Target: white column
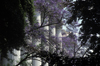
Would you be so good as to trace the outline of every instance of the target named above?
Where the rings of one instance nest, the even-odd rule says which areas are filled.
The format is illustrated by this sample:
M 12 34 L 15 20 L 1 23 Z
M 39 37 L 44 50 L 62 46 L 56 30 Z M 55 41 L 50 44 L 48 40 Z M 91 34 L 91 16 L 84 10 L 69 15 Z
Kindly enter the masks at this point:
M 47 63 L 43 66 L 49 66 L 49 63 Z
M 16 65 L 18 62 L 20 62 L 20 50 L 16 50 L 15 48 L 12 52 L 12 53 L 9 50 L 7 54 L 8 55 L 7 57 L 9 58 L 10 60 L 7 59 L 5 58 L 3 58 L 2 65 L 4 65 L 4 66 L 13 66 Z M 14 53 L 12 54 L 12 53 Z M 19 65 L 20 66 L 20 65 Z
M 43 26 L 44 31 L 43 34 L 46 40 L 46 41 L 43 39 L 41 39 L 41 43 L 44 45 L 42 47 L 44 51 L 49 51 L 49 26 L 45 26 L 44 28 Z M 47 22 L 43 25 L 47 25 L 48 23 L 48 18 L 46 21 L 46 19 L 43 21 Z M 43 40 L 43 41 L 42 42 L 42 40 Z
M 28 59 L 24 61 L 21 65 L 22 66 L 32 66 L 32 59 Z M 28 55 L 24 53 L 28 52 L 27 51 L 27 48 L 26 50 L 23 46 L 21 49 L 21 59 L 23 59 Z
M 49 50 L 51 53 L 55 53 L 53 52 L 56 51 L 55 39 L 56 37 L 56 30 L 55 25 L 51 25 L 49 28 L 49 39 L 50 43 L 49 46 Z
M 32 66 L 41 66 L 41 58 L 37 57 L 33 57 L 32 60 Z M 32 38 L 32 44 L 37 46 L 37 45 L 41 44 L 41 39 L 37 39 L 33 37 Z M 41 13 L 37 11 L 38 12 L 35 12 L 37 20 L 40 26 L 41 22 Z M 40 49 L 40 48 L 39 47 L 39 49 Z
M 8 58 L 11 60 L 7 60 L 6 58 L 3 58 L 2 63 L 3 66 L 12 66 L 12 62 L 14 62 L 10 59 L 12 59 L 12 55 L 8 50 L 7 56 L 8 54 Z
M 57 49 L 56 50 L 59 55 L 59 52 L 63 51 L 62 50 L 62 26 L 61 25 L 57 25 L 56 28 L 56 35 L 57 39 L 56 37 L 57 43 L 57 47 L 56 45 Z
M 15 55 L 12 54 L 12 57 L 13 63 L 11 64 L 15 65 L 19 63 L 20 61 L 20 56 L 21 58 L 20 53 L 22 51 L 14 49 L 13 52 Z M 19 64 L 19 66 L 20 66 L 20 65 Z
M 41 66 L 41 58 L 37 57 L 34 57 L 32 62 L 33 66 Z
M 45 30 L 47 31 L 43 33 L 45 34 L 44 35 L 46 39 L 46 42 L 43 42 L 43 50 L 45 51 L 49 51 L 49 26 L 45 26 L 44 29 Z M 47 63 L 43 66 L 49 66 L 49 64 Z M 47 23 L 48 25 L 48 21 L 49 20 L 44 20 L 47 21 L 46 25 Z M 42 42 L 41 41 L 41 43 L 42 43 Z M 43 61 L 43 60 L 42 59 L 42 61 Z
M 42 38 L 41 39 L 41 45 L 42 43 L 41 47 L 41 51 L 49 51 L 49 26 L 44 26 L 43 29 L 42 33 L 43 31 L 43 35 L 45 38 L 46 39 Z M 45 18 L 43 14 L 45 14 L 43 13 L 45 12 L 41 13 L 41 22 L 44 22 L 40 24 L 46 25 L 49 24 L 48 19 L 50 18 Z M 48 63 L 47 63 L 45 64 L 44 65 L 44 66 L 48 66 Z M 42 60 L 42 65 L 44 62 L 44 60 Z M 44 18 L 43 19 L 43 17 L 44 17 Z

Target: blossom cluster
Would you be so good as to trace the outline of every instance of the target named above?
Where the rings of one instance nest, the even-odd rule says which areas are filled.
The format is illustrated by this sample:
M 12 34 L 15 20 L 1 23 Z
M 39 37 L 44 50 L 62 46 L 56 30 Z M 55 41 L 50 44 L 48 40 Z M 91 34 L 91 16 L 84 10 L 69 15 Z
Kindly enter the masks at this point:
M 56 39 L 57 37 L 57 36 L 49 36 L 49 34 L 49 31 L 43 28 L 43 25 L 45 28 L 45 24 L 47 26 L 51 26 L 49 27 L 54 28 L 54 25 L 55 23 L 61 25 L 63 24 L 63 21 L 62 20 L 67 18 L 70 17 L 71 17 L 71 13 L 66 9 L 68 8 L 64 9 L 63 8 L 65 7 L 62 6 L 63 0 L 35 0 L 34 3 L 34 5 L 37 12 L 38 10 L 41 14 L 41 24 L 40 24 L 37 22 L 32 25 L 28 24 L 25 29 L 26 36 L 29 37 L 31 36 L 35 38 L 36 39 L 43 39 L 41 40 L 45 42 L 45 45 L 51 44 L 52 46 L 57 45 L 57 42 L 61 42 L 62 41 L 63 45 L 63 49 L 64 48 L 68 51 L 67 54 L 69 51 L 69 56 L 73 51 L 73 49 L 72 49 L 75 43 L 75 46 L 77 42 L 76 42 L 75 38 L 72 38 L 68 36 L 66 37 L 58 37 L 61 38 L 63 39 L 61 40 Z M 48 35 L 50 39 L 48 39 L 46 38 L 46 35 L 47 37 Z M 49 24 L 47 23 L 49 20 Z M 28 20 L 27 18 L 26 23 Z M 48 41 L 48 40 L 49 40 L 49 44 Z M 30 45 L 31 47 L 31 44 Z

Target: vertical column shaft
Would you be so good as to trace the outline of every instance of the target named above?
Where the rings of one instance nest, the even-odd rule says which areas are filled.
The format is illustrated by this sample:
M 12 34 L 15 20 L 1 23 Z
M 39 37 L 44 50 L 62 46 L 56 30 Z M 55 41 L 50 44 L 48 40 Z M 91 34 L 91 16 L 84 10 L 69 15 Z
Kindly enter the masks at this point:
M 56 28 L 56 34 L 57 46 L 56 45 L 57 49 L 56 50 L 59 55 L 59 52 L 62 52 L 62 33 L 61 29 L 62 31 L 62 26 L 57 25 Z
M 14 65 L 18 64 L 19 61 L 20 63 L 20 50 L 18 50 L 14 49 L 13 52 L 15 55 L 12 54 L 12 58 L 13 62 L 12 64 Z M 20 66 L 20 65 L 19 64 L 19 66 Z
M 4 66 L 13 66 L 13 65 L 16 65 L 17 63 L 20 62 L 20 50 L 17 50 L 15 49 L 13 50 L 13 54 L 9 50 L 7 54 L 8 55 L 8 59 L 5 58 L 3 58 L 2 65 L 4 65 Z M 8 59 L 10 59 L 8 60 Z M 20 66 L 20 65 L 19 66 Z
M 41 66 L 41 58 L 37 57 L 33 57 L 32 60 L 32 66 Z M 41 44 L 41 39 L 37 39 L 34 37 L 32 37 L 32 44 L 37 46 L 37 45 Z M 39 25 L 41 25 L 41 13 L 37 11 L 36 13 L 35 11 L 36 17 L 37 22 L 38 20 Z
M 32 66 L 32 59 L 28 59 L 24 61 L 23 61 L 21 65 L 22 66 Z M 27 52 L 27 48 L 26 50 L 23 46 L 21 49 L 21 60 L 23 60 L 27 55 L 28 54 L 24 54 Z
M 3 66 L 8 66 L 6 65 L 12 66 L 11 63 L 12 58 L 12 54 L 8 51 L 7 55 L 10 60 L 9 60 L 5 58 L 3 58 L 2 63 Z
M 43 31 L 43 35 L 45 38 L 41 38 L 41 43 L 42 45 L 41 45 L 42 48 L 41 51 L 47 51 L 47 52 L 49 51 L 49 40 L 48 39 L 49 39 L 49 26 L 45 26 L 43 28 L 44 31 Z M 44 12 L 41 14 L 41 18 L 42 19 L 41 22 L 44 22 L 41 24 L 46 25 L 50 23 L 48 22 L 48 18 L 45 18 L 45 16 L 43 14 L 46 14 Z M 44 66 L 48 66 L 50 64 L 46 63 L 44 64 L 45 60 L 42 60 L 42 63 Z M 44 17 L 44 18 L 43 18 Z
M 50 40 L 49 44 L 50 42 L 49 47 L 49 51 L 52 53 L 54 53 L 56 49 L 55 47 L 56 47 L 55 43 L 56 31 L 55 25 L 51 25 L 49 28 L 49 42 Z

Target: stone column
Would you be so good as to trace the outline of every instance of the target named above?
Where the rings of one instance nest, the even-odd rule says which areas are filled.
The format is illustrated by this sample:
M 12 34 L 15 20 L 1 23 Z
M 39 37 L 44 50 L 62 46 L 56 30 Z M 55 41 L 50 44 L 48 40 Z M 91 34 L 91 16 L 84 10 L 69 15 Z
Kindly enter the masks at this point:
M 56 29 L 55 25 L 51 25 L 49 28 L 49 42 L 50 40 L 49 47 L 49 51 L 52 53 L 54 53 L 56 50 L 55 40 L 56 36 Z
M 49 26 L 45 26 L 44 28 L 43 26 L 43 35 L 45 38 L 46 39 L 41 39 L 41 43 L 44 44 L 42 46 L 42 50 L 45 51 L 49 51 Z M 45 19 L 44 21 L 44 25 L 47 25 L 48 23 L 48 19 Z
M 2 59 L 2 66 L 9 66 L 7 65 L 12 66 L 12 61 L 13 63 L 12 59 L 12 55 L 8 50 L 7 56 L 8 54 L 8 58 L 11 60 L 9 60 L 5 58 Z
M 13 66 L 16 65 L 20 61 L 20 50 L 16 50 L 15 48 L 12 52 L 12 53 L 9 50 L 7 54 L 8 55 L 8 59 L 5 58 L 3 58 L 2 65 L 4 65 L 4 66 Z M 13 53 L 13 54 L 12 53 Z M 9 60 L 8 60 L 9 59 Z M 19 66 L 20 66 L 20 65 Z
M 47 63 L 43 66 L 49 66 L 49 63 Z
M 33 57 L 32 60 L 32 66 L 41 66 L 41 58 L 37 57 Z M 39 46 L 37 45 L 41 44 L 41 39 L 39 39 L 33 38 L 32 42 L 35 46 Z M 41 48 L 37 49 L 40 50 L 40 49 Z
M 33 57 L 32 60 L 32 66 L 41 66 L 41 58 L 37 57 Z M 37 46 L 37 45 L 41 44 L 41 39 L 37 39 L 34 37 L 32 37 L 32 44 Z M 35 11 L 37 22 L 38 20 L 39 25 L 41 25 L 41 13 L 37 11 L 36 13 Z M 40 48 L 39 47 L 39 49 L 40 49 Z
M 57 26 L 56 24 L 56 40 L 57 42 L 56 49 L 57 47 L 56 51 L 59 55 L 60 52 L 62 52 L 62 26 L 58 24 Z
M 41 58 L 37 57 L 34 57 L 32 63 L 33 66 L 41 66 Z
M 41 40 L 41 45 L 42 43 L 41 47 L 41 51 L 45 51 L 49 52 L 49 26 L 44 26 L 43 28 L 43 32 L 42 30 L 43 34 L 44 35 L 42 36 L 46 38 L 43 38 Z M 43 18 L 45 16 L 43 15 L 44 13 L 41 14 L 41 18 L 42 20 L 40 21 L 44 23 L 42 24 L 45 25 L 49 24 L 48 19 L 50 18 Z M 49 66 L 49 64 L 47 63 L 45 63 L 44 66 Z M 42 60 L 42 65 L 45 61 L 46 60 Z
M 24 61 L 23 62 L 20 66 L 32 66 L 32 59 L 28 59 Z M 23 47 L 21 49 L 21 60 L 25 58 L 27 55 L 28 54 L 24 54 L 29 51 Z
M 14 55 L 13 53 L 12 56 L 13 63 L 11 64 L 15 65 L 19 63 L 21 58 L 20 59 L 21 56 L 20 55 L 21 51 L 19 50 L 14 49 L 13 51 Z M 20 66 L 20 65 L 19 64 L 19 66 Z
M 44 47 L 44 50 L 49 52 L 49 26 L 45 26 L 47 27 L 44 27 L 44 31 L 45 29 L 46 31 L 44 34 L 47 40 L 44 45 L 45 49 Z M 49 64 L 47 63 L 43 66 L 49 66 Z M 47 24 L 48 24 L 48 23 L 47 22 Z M 45 45 L 46 44 L 48 45 Z

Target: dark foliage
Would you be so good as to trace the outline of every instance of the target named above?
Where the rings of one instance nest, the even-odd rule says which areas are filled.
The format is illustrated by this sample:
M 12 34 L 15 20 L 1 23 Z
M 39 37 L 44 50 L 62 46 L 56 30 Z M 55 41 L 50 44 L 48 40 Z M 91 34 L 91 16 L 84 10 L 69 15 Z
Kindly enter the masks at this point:
M 88 49 L 92 49 L 94 52 L 89 54 L 87 58 L 79 58 L 74 60 L 78 60 L 78 63 L 75 64 L 80 64 L 75 66 L 99 66 L 100 64 L 99 65 L 100 60 L 99 62 L 100 56 L 100 36 L 96 36 L 99 35 L 100 35 L 100 28 L 99 30 L 100 26 L 100 1 L 96 0 L 77 0 L 73 3 L 72 8 L 72 15 L 73 13 L 72 17 L 68 20 L 69 25 L 73 20 L 76 20 L 77 18 L 82 20 L 82 23 L 78 26 L 82 26 L 82 28 L 81 28 L 79 33 L 81 34 L 80 38 L 78 39 L 80 40 L 82 45 L 86 45 L 88 41 L 90 44 L 90 48 Z
M 46 62 L 49 63 L 49 66 L 55 66 L 53 65 L 60 66 L 100 66 L 100 56 L 97 54 L 91 53 L 91 56 L 85 57 L 74 58 L 76 57 L 68 58 L 70 57 L 66 56 L 59 55 L 55 53 L 51 53 L 47 51 L 41 51 L 39 52 L 38 52 L 34 54 L 34 52 L 33 52 L 29 54 L 27 54 L 27 56 L 21 61 L 15 66 L 17 66 L 23 63 L 23 61 L 24 61 L 28 58 L 32 59 L 30 58 L 35 57 L 40 57 L 42 59 L 42 63 L 41 66 L 44 66 Z M 31 57 L 30 54 L 33 54 Z M 100 52 L 99 51 L 99 53 L 100 53 Z
M 100 44 L 100 37 L 97 36 L 97 34 L 100 35 L 100 28 L 99 30 L 100 26 L 100 2 L 97 0 L 76 0 L 73 6 L 72 11 L 73 15 L 72 16 L 68 21 L 68 23 L 71 23 L 72 21 L 78 19 L 76 18 L 82 19 L 82 23 L 80 24 L 82 27 L 80 30 L 81 37 L 79 38 L 81 42 L 82 45 L 86 45 L 87 40 L 89 43 L 90 41 L 91 47 L 90 45 L 90 49 L 94 49 L 93 50 L 97 48 L 96 46 L 100 46 L 97 44 Z M 98 50 L 100 50 L 99 48 Z
M 100 66 L 100 59 L 99 61 L 100 57 L 99 55 L 94 55 L 92 54 L 91 56 L 87 57 L 73 58 L 75 57 L 71 58 L 70 58 L 66 56 L 65 57 L 63 56 L 59 56 L 58 54 L 54 53 L 52 54 L 48 52 L 44 51 L 42 54 L 41 57 L 44 57 L 42 55 L 45 55 L 45 59 L 46 58 L 45 61 L 49 63 L 49 66 L 53 66 L 55 64 L 57 66 Z M 47 55 L 48 56 L 46 56 L 46 55 Z
M 25 32 L 24 34 L 25 19 L 25 14 L 26 12 L 29 16 L 30 22 L 32 22 L 33 18 L 32 20 L 33 16 L 33 9 L 32 11 L 33 7 L 32 4 L 32 0 L 2 0 L 4 1 L 0 2 L 0 8 L 1 6 L 0 15 L 0 49 L 2 53 L 2 56 L 6 57 L 7 51 L 8 49 L 8 51 L 12 51 L 13 48 L 17 49 L 21 46 L 26 44 L 24 42 L 24 38 Z

